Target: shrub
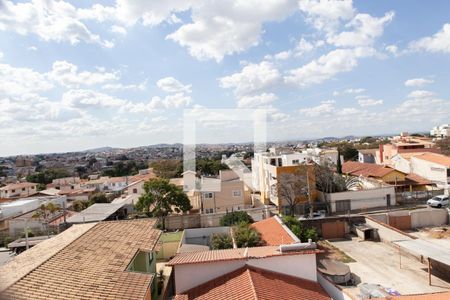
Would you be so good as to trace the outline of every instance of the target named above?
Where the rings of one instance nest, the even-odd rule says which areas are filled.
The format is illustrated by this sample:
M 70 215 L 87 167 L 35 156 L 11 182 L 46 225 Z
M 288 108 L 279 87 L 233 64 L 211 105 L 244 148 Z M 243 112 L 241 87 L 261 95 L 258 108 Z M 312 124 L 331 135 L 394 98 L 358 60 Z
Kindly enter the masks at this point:
M 233 244 L 232 239 L 228 234 L 224 233 L 215 233 L 217 234 L 212 234 L 210 238 L 210 245 L 212 250 L 225 249 L 229 249 L 233 248 Z
M 253 223 L 254 221 L 250 215 L 244 211 L 233 211 L 235 212 L 228 213 L 220 219 L 220 225 L 223 226 L 231 226 L 243 223 L 248 224 Z
M 307 242 L 309 238 L 313 241 L 317 241 L 318 239 L 318 235 L 316 229 L 312 227 L 306 228 L 303 226 L 301 222 L 294 217 L 290 216 L 287 216 L 283 217 L 283 222 L 299 239 L 303 242 Z
M 233 227 L 233 232 L 235 241 L 238 248 L 247 247 L 254 247 L 259 246 L 263 244 L 260 233 L 255 229 L 251 227 L 250 228 L 250 224 L 242 223 L 238 225 Z

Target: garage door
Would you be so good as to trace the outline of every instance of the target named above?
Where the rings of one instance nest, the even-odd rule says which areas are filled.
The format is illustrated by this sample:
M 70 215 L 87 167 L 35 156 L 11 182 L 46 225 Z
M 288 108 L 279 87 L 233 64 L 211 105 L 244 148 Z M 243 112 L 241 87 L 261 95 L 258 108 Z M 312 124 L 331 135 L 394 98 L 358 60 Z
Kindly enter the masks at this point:
M 337 221 L 333 222 L 330 222 L 322 223 L 322 237 L 326 239 L 343 238 L 344 238 L 345 234 L 345 222 L 343 221 Z
M 351 210 L 350 200 L 338 200 L 340 201 L 336 201 L 336 212 L 339 213 L 346 213 Z

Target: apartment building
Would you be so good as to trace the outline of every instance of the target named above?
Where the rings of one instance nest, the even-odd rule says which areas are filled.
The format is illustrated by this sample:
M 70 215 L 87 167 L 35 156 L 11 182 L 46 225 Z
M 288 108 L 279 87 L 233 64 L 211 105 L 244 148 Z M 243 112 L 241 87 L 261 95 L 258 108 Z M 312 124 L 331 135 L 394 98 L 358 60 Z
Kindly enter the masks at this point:
M 450 137 L 450 124 L 445 124 L 438 126 L 434 127 L 430 130 L 430 134 L 432 137 L 439 138 L 443 138 Z
M 4 198 L 8 199 L 15 198 L 19 198 L 28 197 L 33 195 L 37 193 L 37 183 L 23 182 L 21 183 L 15 183 L 9 184 L 1 188 L 0 189 L 0 198 Z

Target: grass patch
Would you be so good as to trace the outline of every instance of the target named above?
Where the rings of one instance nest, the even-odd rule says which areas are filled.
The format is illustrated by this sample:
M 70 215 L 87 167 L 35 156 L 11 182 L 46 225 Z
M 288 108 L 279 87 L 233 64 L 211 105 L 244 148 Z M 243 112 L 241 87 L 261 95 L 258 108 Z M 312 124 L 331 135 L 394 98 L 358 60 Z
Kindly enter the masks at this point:
M 161 235 L 160 240 L 161 242 L 166 243 L 175 242 L 179 242 L 181 239 L 183 232 L 184 231 L 179 231 L 177 232 L 166 232 Z
M 336 260 L 346 263 L 356 262 L 356 261 L 338 248 L 333 245 L 326 240 L 320 240 L 319 242 L 318 240 L 318 245 L 321 250 L 325 250 L 325 253 L 324 253 L 320 255 L 324 258 Z

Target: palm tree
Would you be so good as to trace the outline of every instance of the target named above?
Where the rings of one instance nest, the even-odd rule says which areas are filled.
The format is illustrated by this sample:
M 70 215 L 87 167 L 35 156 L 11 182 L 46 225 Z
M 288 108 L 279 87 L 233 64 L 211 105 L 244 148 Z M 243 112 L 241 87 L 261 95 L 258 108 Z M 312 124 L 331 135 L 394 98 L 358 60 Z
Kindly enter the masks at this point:
M 47 236 L 49 236 L 49 230 L 48 226 L 49 218 L 52 216 L 61 209 L 60 206 L 55 204 L 51 202 L 47 202 L 49 203 L 41 204 L 41 205 L 35 212 L 32 217 L 38 219 L 42 221 L 46 229 Z

